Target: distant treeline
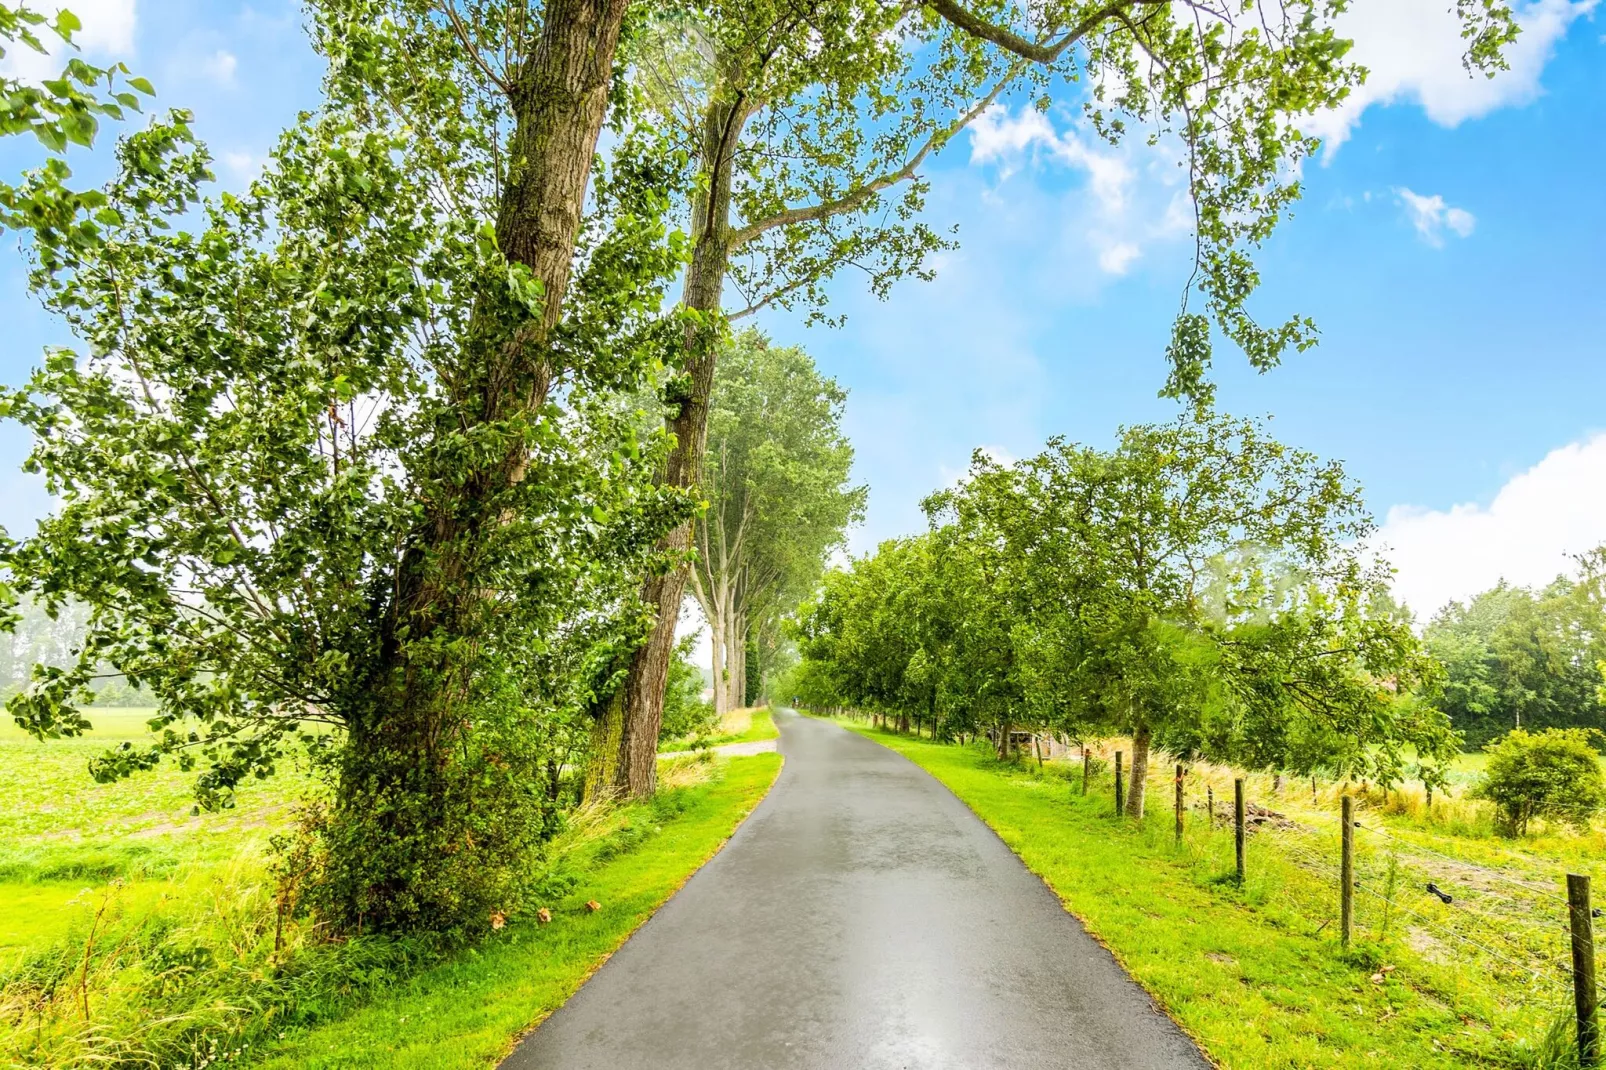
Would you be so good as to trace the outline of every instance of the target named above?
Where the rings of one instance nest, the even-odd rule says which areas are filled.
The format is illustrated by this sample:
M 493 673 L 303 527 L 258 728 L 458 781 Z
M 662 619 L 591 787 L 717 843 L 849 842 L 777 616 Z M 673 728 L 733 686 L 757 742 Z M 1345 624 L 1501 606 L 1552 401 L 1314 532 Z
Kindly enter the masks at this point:
M 74 603 L 64 605 L 53 618 L 40 604 L 30 601 L 19 606 L 20 620 L 9 635 L 0 636 L 0 698 L 9 699 L 27 686 L 36 665 L 65 667 L 74 663 L 85 639 L 87 628 L 87 607 Z M 150 705 L 152 700 L 141 692 L 127 678 L 108 669 L 106 676 L 92 684 L 98 706 L 129 706 Z
M 1464 602 L 1453 602 L 1434 617 L 1423 634 L 1428 649 L 1444 667 L 1444 680 L 1434 703 L 1448 715 L 1468 746 L 1477 747 L 1513 728 L 1578 727 L 1606 731 L 1606 691 L 1603 687 L 1603 670 L 1606 666 L 1606 550 L 1606 546 L 1583 557 L 1578 575 L 1561 577 L 1540 590 L 1501 584 Z

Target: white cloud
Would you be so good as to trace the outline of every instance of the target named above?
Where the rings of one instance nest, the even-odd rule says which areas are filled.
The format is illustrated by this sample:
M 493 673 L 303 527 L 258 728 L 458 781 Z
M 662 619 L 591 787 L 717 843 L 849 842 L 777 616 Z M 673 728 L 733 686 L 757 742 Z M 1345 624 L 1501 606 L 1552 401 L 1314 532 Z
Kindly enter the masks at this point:
M 247 151 L 224 151 L 220 158 L 222 164 L 233 178 L 243 185 L 248 183 L 257 177 L 265 163 L 263 158 Z
M 1089 189 L 1106 212 L 1119 213 L 1125 208 L 1128 190 L 1133 182 L 1133 171 L 1117 153 L 1096 151 L 1071 133 L 1058 134 L 1047 115 L 1025 104 L 1018 115 L 1012 117 L 1006 105 L 993 105 L 972 123 L 972 163 L 1003 162 L 1006 175 L 1012 173 L 1014 164 L 1031 148 L 1040 146 L 1053 157 L 1087 173 Z
M 1436 247 L 1441 246 L 1446 228 L 1463 239 L 1471 236 L 1477 221 L 1471 213 L 1461 208 L 1448 205 L 1441 195 L 1420 195 L 1405 187 L 1399 187 L 1395 191 L 1414 227 L 1423 240 Z
M 1369 106 L 1406 101 L 1418 103 L 1435 123 L 1449 128 L 1504 106 L 1525 104 L 1540 93 L 1540 74 L 1573 21 L 1593 11 L 1599 0 L 1529 0 L 1517 3 L 1516 14 L 1522 32 L 1506 54 L 1510 69 L 1491 78 L 1465 69 L 1462 60 L 1466 47 L 1453 6 L 1446 0 L 1357 0 L 1336 22 L 1337 35 L 1355 41 L 1350 58 L 1369 69 L 1367 83 L 1354 91 L 1338 109 L 1313 116 L 1303 124 L 1305 132 L 1324 138 L 1326 160 L 1348 138 Z
M 204 59 L 200 65 L 201 72 L 209 79 L 221 86 L 228 87 L 234 84 L 238 61 L 235 55 L 225 50 L 219 49 L 212 55 Z
M 1487 506 L 1468 502 L 1441 511 L 1401 505 L 1390 509 L 1377 539 L 1397 570 L 1396 592 L 1424 621 L 1450 600 L 1463 600 L 1504 580 L 1522 586 L 1540 586 L 1575 567 L 1571 557 L 1606 542 L 1606 432 L 1602 433 L 1552 451 L 1537 464 L 1508 481 Z
M 1014 115 L 1006 105 L 993 105 L 970 126 L 972 165 L 996 164 L 999 183 L 1006 181 L 1026 162 L 1057 163 L 1083 174 L 1090 201 L 1078 240 L 1091 250 L 1093 261 L 1106 276 L 1124 276 L 1143 253 L 1144 244 L 1185 233 L 1193 224 L 1191 207 L 1185 194 L 1176 190 L 1176 170 L 1162 152 L 1145 147 L 1096 147 L 1069 130 L 1057 131 L 1051 116 L 1024 104 Z M 1138 162 L 1145 162 L 1141 183 Z
M 1118 242 L 1100 251 L 1099 260 L 1100 267 L 1107 273 L 1114 275 L 1124 275 L 1132 264 L 1141 254 L 1141 250 L 1136 246 L 1127 242 Z
M 68 0 L 68 2 L 35 2 L 24 5 L 51 18 L 64 6 L 80 19 L 82 27 L 74 36 L 74 41 L 83 54 L 91 58 L 126 57 L 134 52 L 135 0 Z M 36 34 L 50 50 L 50 55 L 42 55 L 25 46 L 11 47 L 0 64 L 0 73 L 31 81 L 58 76 L 69 49 L 51 31 Z

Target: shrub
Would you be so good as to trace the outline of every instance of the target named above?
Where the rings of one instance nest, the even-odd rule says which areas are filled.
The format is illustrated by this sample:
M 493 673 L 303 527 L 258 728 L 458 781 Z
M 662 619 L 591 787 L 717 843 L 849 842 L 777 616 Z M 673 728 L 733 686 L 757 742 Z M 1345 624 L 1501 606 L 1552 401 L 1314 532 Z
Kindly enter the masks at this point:
M 1489 757 L 1485 778 L 1474 787 L 1473 796 L 1495 803 L 1506 832 L 1523 836 L 1533 818 L 1551 818 L 1583 827 L 1606 805 L 1606 783 L 1592 739 L 1594 730 L 1554 728 L 1531 734 L 1519 727 L 1486 747 Z

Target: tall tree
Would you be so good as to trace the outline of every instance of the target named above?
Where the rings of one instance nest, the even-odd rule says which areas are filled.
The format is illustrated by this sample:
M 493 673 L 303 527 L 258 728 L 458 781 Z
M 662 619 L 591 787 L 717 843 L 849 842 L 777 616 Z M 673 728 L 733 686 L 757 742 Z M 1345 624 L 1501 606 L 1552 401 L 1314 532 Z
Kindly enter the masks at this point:
M 9 407 L 37 436 L 34 464 L 65 504 L 6 560 L 20 587 L 89 604 L 91 631 L 77 665 L 39 680 L 11 709 L 35 733 L 82 730 L 82 689 L 102 659 L 153 689 L 165 728 L 153 748 L 109 754 L 96 773 L 117 776 L 171 755 L 208 758 L 200 795 L 216 805 L 242 777 L 269 772 L 305 720 L 326 721 L 342 731 L 313 738 L 338 784 L 330 812 L 317 826 L 320 907 L 338 927 L 395 928 L 473 923 L 512 903 L 527 852 L 545 828 L 531 770 L 551 755 L 540 729 L 606 690 L 643 622 L 632 589 L 651 567 L 654 542 L 691 509 L 683 494 L 665 496 L 637 478 L 662 460 L 662 436 L 644 436 L 621 395 L 647 386 L 667 353 L 659 305 L 680 253 L 664 227 L 675 171 L 648 142 L 623 139 L 600 183 L 590 182 L 595 145 L 611 93 L 623 3 L 561 2 L 534 19 L 526 4 L 480 5 L 470 14 L 426 4 L 331 1 L 314 7 L 319 44 L 330 58 L 327 108 L 287 134 L 261 184 L 201 206 L 208 161 L 179 117 L 130 139 L 95 219 L 107 241 L 87 250 L 64 228 L 37 229 L 35 287 L 89 345 L 88 359 L 57 352 Z M 198 231 L 173 226 L 199 206 Z M 20 187 L 33 196 L 49 174 Z
M 947 49 L 927 71 L 915 61 L 922 29 L 908 7 L 871 0 L 807 0 L 803 4 L 714 1 L 673 11 L 653 25 L 638 77 L 661 122 L 694 157 L 696 173 L 689 202 L 691 256 L 684 283 L 683 385 L 666 420 L 676 442 L 662 476 L 667 485 L 692 489 L 701 477 L 717 357 L 727 335 L 726 285 L 734 281 L 744 296 L 736 317 L 769 305 L 820 304 L 823 283 L 850 262 L 867 271 L 878 294 L 904 275 L 925 273 L 925 256 L 945 243 L 918 215 L 925 190 L 918 173 L 923 162 L 996 97 L 1007 80 L 994 61 L 962 62 Z M 639 796 L 655 785 L 654 744 L 673 633 L 690 574 L 689 563 L 648 581 L 643 599 L 658 609 L 655 628 L 631 664 L 612 780 L 617 790 Z M 671 534 L 664 549 L 690 556 L 694 534 L 689 524 Z
M 920 274 L 939 237 L 918 220 L 925 160 L 1017 82 L 1046 107 L 1058 87 L 1094 87 L 1083 113 L 1092 134 L 1116 143 L 1131 130 L 1181 144 L 1195 217 L 1196 269 L 1187 288 L 1203 296 L 1203 314 L 1184 307 L 1174 326 L 1167 393 L 1207 401 L 1212 329 L 1219 329 L 1262 370 L 1315 343 L 1315 325 L 1300 316 L 1266 329 L 1246 309 L 1259 278 L 1248 251 L 1265 239 L 1299 194 L 1297 165 L 1318 143 L 1298 130 L 1304 116 L 1337 105 L 1364 76 L 1332 29 L 1344 1 L 1078 0 L 968 8 L 953 0 L 903 6 L 852 0 L 818 0 L 798 6 L 709 3 L 659 25 L 667 43 L 641 64 L 652 97 L 696 153 L 698 173 L 691 207 L 693 255 L 686 279 L 685 391 L 669 421 L 677 445 L 663 476 L 675 487 L 696 484 L 706 440 L 708 401 L 721 334 L 728 276 L 744 293 L 737 316 L 764 306 L 819 299 L 821 284 L 845 263 L 865 267 L 878 294 L 903 274 Z M 658 608 L 655 629 L 632 663 L 615 782 L 631 794 L 650 790 L 661 693 L 687 573 L 680 567 L 649 583 L 644 598 Z M 1493 70 L 1515 29 L 1506 3 L 1461 1 L 1456 7 L 1467 23 L 1469 69 Z M 672 534 L 666 549 L 684 551 L 692 539 L 689 528 Z M 883 202 L 901 188 L 893 212 Z
M 829 553 L 842 545 L 847 526 L 861 515 L 866 491 L 848 484 L 854 451 L 840 429 L 845 392 L 819 372 L 801 349 L 773 346 L 755 330 L 735 336 L 720 355 L 710 414 L 709 447 L 701 489 L 709 505 L 695 524 L 697 557 L 691 587 L 710 629 L 716 710 L 721 713 L 743 704 L 746 694 L 746 648 L 754 632 L 783 607 L 795 604 L 818 579 Z

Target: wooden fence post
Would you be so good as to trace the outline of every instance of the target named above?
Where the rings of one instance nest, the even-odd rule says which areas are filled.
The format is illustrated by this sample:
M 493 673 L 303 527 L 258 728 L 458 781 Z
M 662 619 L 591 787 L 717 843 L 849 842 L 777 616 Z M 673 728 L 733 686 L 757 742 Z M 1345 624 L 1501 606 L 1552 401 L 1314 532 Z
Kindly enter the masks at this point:
M 1124 810 L 1124 790 L 1122 768 L 1122 752 L 1116 751 L 1114 757 L 1115 811 L 1118 817 Z
M 1246 815 L 1244 779 L 1240 777 L 1234 780 L 1235 796 L 1235 837 L 1236 871 L 1237 880 L 1240 886 L 1245 882 L 1245 825 Z
M 1347 949 L 1350 945 L 1352 937 L 1354 876 L 1353 863 L 1353 833 L 1354 829 L 1353 814 L 1353 798 L 1345 794 L 1341 800 L 1341 932 L 1342 946 Z
M 1084 743 L 1082 747 L 1083 767 L 1082 790 L 1082 796 L 1088 795 L 1089 781 L 1089 753 L 1087 745 Z
M 1183 838 L 1184 830 L 1184 767 L 1180 764 L 1176 764 L 1175 793 L 1175 826 L 1176 841 L 1180 844 Z
M 1209 823 L 1209 828 L 1213 833 L 1214 823 L 1214 809 L 1213 786 L 1207 784 L 1207 808 Z
M 1566 878 L 1571 936 L 1572 967 L 1579 1061 L 1581 1066 L 1590 1067 L 1596 1064 L 1599 1052 L 1598 1002 L 1595 975 L 1595 949 L 1592 928 L 1590 888 L 1590 878 L 1586 875 L 1568 874 Z

